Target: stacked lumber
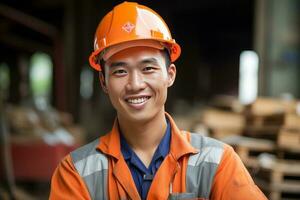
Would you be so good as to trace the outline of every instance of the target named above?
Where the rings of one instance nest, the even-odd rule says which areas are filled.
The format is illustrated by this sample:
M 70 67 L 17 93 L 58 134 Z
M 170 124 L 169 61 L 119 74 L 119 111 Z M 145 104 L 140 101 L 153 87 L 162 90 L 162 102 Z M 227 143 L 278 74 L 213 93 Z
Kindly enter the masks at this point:
M 292 151 L 299 152 L 300 152 L 300 130 L 296 130 L 284 129 L 285 128 L 281 129 L 279 133 L 278 134 L 277 145 L 278 143 L 278 148 L 283 151 L 289 151 L 294 152 Z
M 202 117 L 202 123 L 206 125 L 208 128 L 210 132 L 210 136 L 219 139 L 234 135 L 241 135 L 243 132 L 245 125 L 245 119 L 243 115 L 241 114 L 228 111 L 213 109 L 215 108 L 211 108 L 204 111 Z
M 256 176 L 255 181 L 258 186 L 263 189 L 264 192 L 268 195 L 269 199 L 274 200 L 287 199 L 291 200 L 292 199 L 300 199 L 300 161 L 290 160 L 281 160 L 279 159 L 274 162 L 268 165 L 261 165 L 259 171 Z
M 202 116 L 201 121 L 209 130 L 211 136 L 220 139 L 234 147 L 235 150 L 239 155 L 245 165 L 249 170 L 258 185 L 271 200 L 290 199 L 300 199 L 300 117 L 296 107 L 299 107 L 299 102 L 295 101 L 286 101 L 278 99 L 268 98 L 258 98 L 252 105 L 244 106 L 239 105 L 237 100 L 233 98 L 223 97 L 224 101 L 220 97 L 213 100 L 212 106 L 204 111 Z
M 297 101 L 286 101 L 277 99 L 269 98 L 258 98 L 254 103 L 247 108 L 244 113 L 246 120 L 247 125 L 244 134 L 251 137 L 265 138 L 270 139 L 276 141 L 279 133 L 282 128 L 292 125 L 293 127 L 295 124 L 295 118 L 292 117 L 296 116 L 297 105 Z
M 272 141 L 264 139 L 259 139 L 242 136 L 230 136 L 232 137 L 223 138 L 223 142 L 224 142 L 232 146 L 239 155 L 241 159 L 245 164 L 248 168 L 255 169 L 259 168 L 260 163 L 258 157 L 264 153 L 269 153 L 269 155 L 274 155 L 276 150 L 276 145 L 277 144 Z

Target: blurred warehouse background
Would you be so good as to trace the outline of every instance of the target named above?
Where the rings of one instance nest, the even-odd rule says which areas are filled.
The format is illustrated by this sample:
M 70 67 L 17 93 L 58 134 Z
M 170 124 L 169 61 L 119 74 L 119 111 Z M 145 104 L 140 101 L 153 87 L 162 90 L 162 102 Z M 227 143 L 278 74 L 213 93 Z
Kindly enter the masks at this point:
M 178 73 L 175 85 L 170 89 L 167 105 L 167 111 L 173 114 L 180 128 L 199 132 L 222 140 L 234 146 L 259 185 L 270 199 L 300 199 L 300 23 L 300 0 L 230 0 L 226 1 L 210 0 L 193 1 L 189 0 L 160 1 L 136 1 L 155 10 L 164 18 L 176 40 L 182 47 L 181 57 L 176 63 Z M 62 157 L 75 148 L 86 143 L 110 130 L 115 114 L 105 94 L 101 91 L 98 74 L 89 67 L 88 57 L 93 48 L 94 32 L 100 19 L 117 4 L 123 2 L 114 0 L 109 1 L 91 0 L 80 1 L 70 0 L 2 0 L 0 4 L 0 129 L 1 136 L 0 199 L 10 199 L 11 195 L 18 199 L 48 199 L 51 174 Z

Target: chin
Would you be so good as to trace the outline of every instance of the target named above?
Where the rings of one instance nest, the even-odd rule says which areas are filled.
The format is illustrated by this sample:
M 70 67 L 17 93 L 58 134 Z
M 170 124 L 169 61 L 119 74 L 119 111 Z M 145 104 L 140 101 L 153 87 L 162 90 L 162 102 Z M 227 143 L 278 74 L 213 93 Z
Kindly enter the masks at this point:
M 139 113 L 131 113 L 128 115 L 127 115 L 129 120 L 131 121 L 138 122 L 145 122 L 151 120 L 153 118 L 152 115 L 148 114 L 150 113 L 141 112 Z
M 146 111 L 129 112 L 123 112 L 123 114 L 121 114 L 122 118 L 126 120 L 124 121 L 130 121 L 136 123 L 144 123 L 153 120 L 154 117 L 158 115 L 159 112 L 158 111 L 156 112 L 150 111 L 144 110 Z

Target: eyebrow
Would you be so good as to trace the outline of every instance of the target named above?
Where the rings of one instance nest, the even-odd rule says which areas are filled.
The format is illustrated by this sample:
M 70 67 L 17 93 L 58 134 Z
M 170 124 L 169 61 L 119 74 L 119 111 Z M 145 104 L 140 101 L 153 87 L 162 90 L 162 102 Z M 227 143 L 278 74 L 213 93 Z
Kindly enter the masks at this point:
M 158 63 L 157 59 L 153 58 L 147 58 L 139 62 L 139 64 L 154 64 L 158 65 Z M 113 68 L 123 66 L 127 66 L 128 64 L 128 63 L 120 61 L 121 62 L 113 62 L 108 66 L 111 68 Z
M 158 63 L 157 59 L 153 58 L 148 58 L 143 60 L 139 63 L 142 64 L 154 64 L 158 65 Z
M 114 62 L 112 63 L 111 63 L 109 67 L 112 68 L 126 65 L 128 64 L 125 62 Z

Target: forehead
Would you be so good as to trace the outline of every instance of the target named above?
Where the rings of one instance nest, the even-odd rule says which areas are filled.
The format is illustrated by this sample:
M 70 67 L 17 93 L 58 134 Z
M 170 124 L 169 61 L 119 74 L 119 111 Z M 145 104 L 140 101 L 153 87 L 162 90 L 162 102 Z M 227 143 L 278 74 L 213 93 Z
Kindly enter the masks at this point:
M 156 49 L 149 47 L 130 47 L 132 48 L 125 49 L 113 55 L 109 58 L 107 60 L 104 65 L 109 66 L 116 62 L 123 62 L 128 64 L 129 65 L 133 65 L 143 61 L 144 60 L 156 60 L 157 64 L 161 65 L 165 65 L 165 61 L 162 50 Z

